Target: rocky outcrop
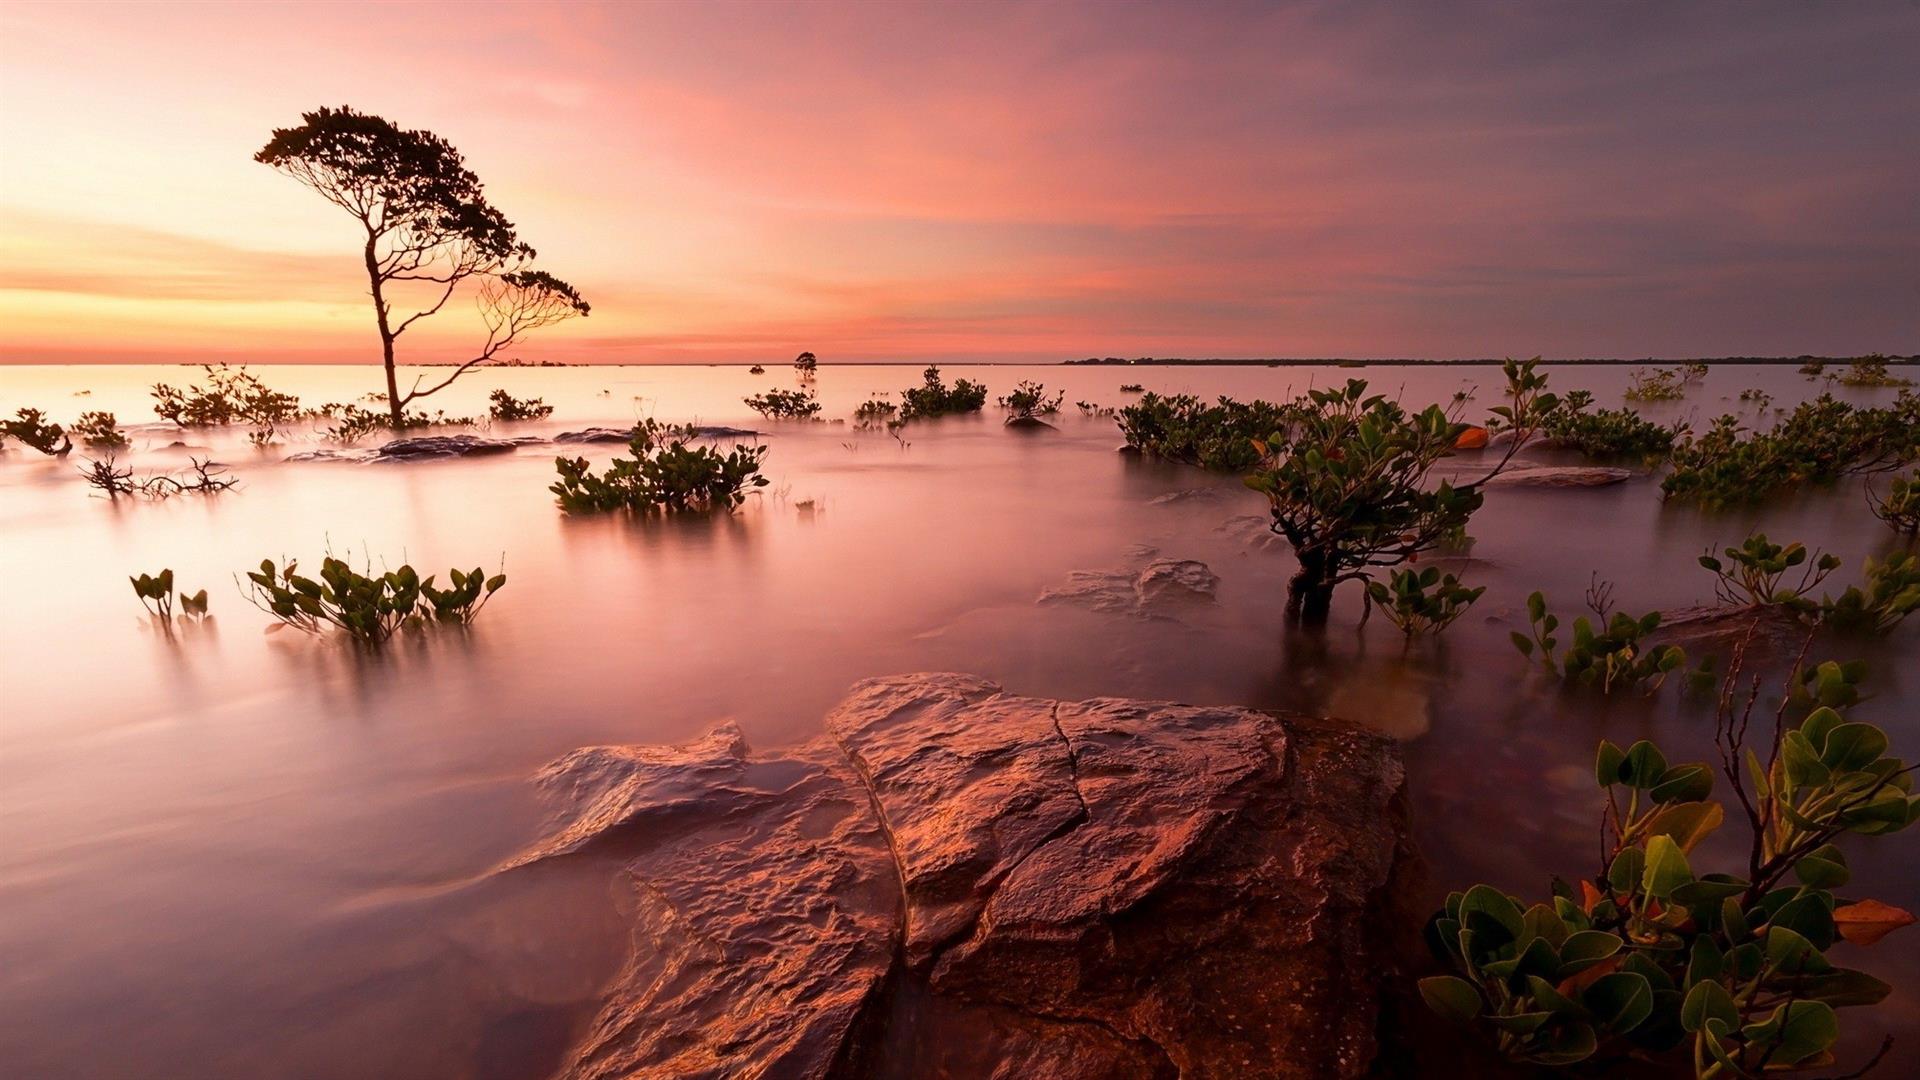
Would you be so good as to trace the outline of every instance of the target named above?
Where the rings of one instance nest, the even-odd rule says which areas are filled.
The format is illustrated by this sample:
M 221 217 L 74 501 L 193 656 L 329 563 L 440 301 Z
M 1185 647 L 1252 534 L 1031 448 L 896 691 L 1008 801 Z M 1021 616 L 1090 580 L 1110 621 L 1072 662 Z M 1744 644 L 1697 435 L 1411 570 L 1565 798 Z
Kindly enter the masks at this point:
M 1219 579 L 1205 563 L 1195 560 L 1154 558 L 1141 569 L 1071 571 L 1065 583 L 1041 592 L 1038 603 L 1068 603 L 1105 613 L 1134 615 L 1146 617 L 1172 617 L 1188 606 L 1213 603 Z
M 828 717 L 826 737 L 785 753 L 753 756 L 730 724 L 685 747 L 583 749 L 550 766 L 539 778 L 566 811 L 554 835 L 508 868 L 586 859 L 632 880 L 633 956 L 563 1073 L 572 1077 L 1344 1077 L 1364 1075 L 1372 1056 L 1380 955 L 1373 912 L 1389 893 L 1400 853 L 1400 762 L 1390 740 L 1247 710 L 1111 699 L 1065 702 L 1015 695 L 975 676 L 923 673 L 861 682 Z
M 1487 486 L 1513 487 L 1580 488 L 1608 486 L 1626 481 L 1634 475 L 1629 469 L 1598 466 L 1528 466 L 1505 470 L 1487 481 Z
M 1010 416 L 1004 423 L 1005 427 L 1013 430 L 1033 432 L 1053 431 L 1057 430 L 1054 425 L 1036 416 Z
M 520 440 L 493 439 L 467 434 L 411 437 L 394 439 L 377 448 L 376 461 L 406 461 L 480 456 L 510 453 L 522 444 Z

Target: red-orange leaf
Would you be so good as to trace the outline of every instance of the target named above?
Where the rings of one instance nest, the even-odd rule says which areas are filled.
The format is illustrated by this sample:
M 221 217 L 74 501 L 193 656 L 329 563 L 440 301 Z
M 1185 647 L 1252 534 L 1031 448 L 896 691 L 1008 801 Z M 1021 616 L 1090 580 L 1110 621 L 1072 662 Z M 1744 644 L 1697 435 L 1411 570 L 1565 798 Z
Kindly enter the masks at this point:
M 1875 900 L 1869 899 L 1835 908 L 1833 915 L 1834 922 L 1842 937 L 1849 942 L 1860 945 L 1871 945 L 1893 931 L 1914 923 L 1917 919 L 1911 912 Z

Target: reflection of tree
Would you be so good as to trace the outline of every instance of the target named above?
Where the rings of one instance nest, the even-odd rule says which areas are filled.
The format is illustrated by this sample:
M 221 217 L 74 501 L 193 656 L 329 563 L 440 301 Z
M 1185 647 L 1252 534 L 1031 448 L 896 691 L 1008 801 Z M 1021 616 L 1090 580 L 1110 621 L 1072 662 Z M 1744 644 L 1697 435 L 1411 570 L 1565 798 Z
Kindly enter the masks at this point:
M 590 310 L 574 287 L 546 272 L 530 269 L 536 251 L 519 239 L 512 223 L 485 199 L 483 185 L 454 147 L 431 131 L 402 129 L 384 119 L 344 107 L 305 113 L 299 127 L 278 130 L 254 158 L 301 182 L 357 218 L 364 232 L 363 257 L 381 341 L 392 425 L 399 429 L 406 404 L 444 388 L 472 368 L 488 363 L 533 330 Z M 481 281 L 477 303 L 488 332 L 485 344 L 444 379 L 424 388 L 419 380 L 403 395 L 396 385 L 395 341 L 418 321 L 438 313 L 469 278 Z M 409 285 L 426 293 L 416 310 L 397 318 L 392 293 Z

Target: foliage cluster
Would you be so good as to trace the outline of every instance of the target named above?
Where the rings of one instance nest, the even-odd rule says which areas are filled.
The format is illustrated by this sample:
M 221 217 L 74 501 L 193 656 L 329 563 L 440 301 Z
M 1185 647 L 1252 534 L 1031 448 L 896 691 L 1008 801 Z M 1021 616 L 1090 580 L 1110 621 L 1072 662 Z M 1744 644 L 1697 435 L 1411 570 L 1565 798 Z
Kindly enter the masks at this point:
M 478 568 L 469 572 L 449 571 L 450 587 L 438 588 L 432 575 L 422 579 L 409 564 L 377 576 L 357 572 L 343 560 L 327 556 L 317 579 L 298 574 L 295 560 L 280 568 L 271 560 L 263 560 L 258 570 L 247 572 L 253 602 L 284 624 L 314 634 L 335 626 L 358 643 L 378 646 L 403 628 L 432 624 L 469 625 L 490 597 L 507 582 L 504 573 L 488 577 Z
M 1920 397 L 1903 390 L 1896 401 L 1888 407 L 1860 408 L 1838 400 L 1828 393 L 1803 403 L 1777 421 L 1769 431 L 1749 431 L 1731 414 L 1717 418 L 1703 435 L 1685 437 L 1673 450 L 1671 471 L 1661 482 L 1665 496 L 1714 506 L 1753 502 L 1798 483 L 1831 483 L 1846 475 L 1893 470 L 1920 458 Z
M 1810 563 L 1810 554 L 1803 544 L 1796 542 L 1784 545 L 1771 543 L 1764 533 L 1753 533 L 1738 547 L 1728 547 L 1723 550 L 1724 560 L 1709 553 L 1699 556 L 1699 564 L 1714 574 L 1716 595 L 1723 603 L 1737 605 L 1759 605 L 1776 604 L 1801 614 L 1812 614 L 1821 606 L 1811 598 L 1811 591 L 1842 564 L 1837 556 L 1814 552 Z M 1789 582 L 1786 575 L 1797 566 L 1803 568 L 1797 580 Z
M 999 398 L 997 403 L 1012 412 L 1015 418 L 1025 418 L 1054 413 L 1058 411 L 1064 399 L 1064 390 L 1048 398 L 1044 384 L 1022 380 L 1012 392 Z
M 1291 407 L 1258 400 L 1245 403 L 1223 396 L 1210 406 L 1193 395 L 1162 396 L 1148 391 L 1136 402 L 1119 409 L 1117 424 L 1128 447 L 1146 455 L 1221 472 L 1246 472 L 1259 464 L 1262 456 L 1255 443 L 1291 423 Z
M 949 387 L 943 382 L 937 366 L 930 366 L 924 370 L 922 384 L 902 390 L 899 417 L 901 422 L 981 411 L 985 404 L 988 391 L 984 385 L 962 378 Z
M 273 390 L 244 368 L 220 364 L 203 365 L 205 381 L 179 388 L 162 382 L 151 387 L 155 413 L 168 422 L 191 428 L 228 426 L 238 424 L 254 428 L 248 438 L 260 446 L 270 442 L 283 427 L 304 417 L 297 396 Z
M 772 419 L 810 419 L 820 412 L 822 407 L 811 389 L 789 390 L 773 389 L 744 399 L 745 404 L 763 416 Z
M 1890 387 L 1911 386 L 1914 380 L 1889 372 L 1886 357 L 1876 355 L 1853 360 L 1846 372 L 1839 376 L 1838 382 L 1849 387 Z
M 0 443 L 12 438 L 46 455 L 63 457 L 72 450 L 72 440 L 61 425 L 50 423 L 41 409 L 19 408 L 14 419 L 0 421 Z
M 1523 655 L 1532 658 L 1537 653 L 1545 670 L 1573 684 L 1598 687 L 1603 694 L 1619 689 L 1640 688 L 1649 693 L 1658 688 L 1669 674 L 1684 667 L 1687 658 L 1683 649 L 1675 645 L 1653 645 L 1647 640 L 1661 624 L 1662 616 L 1657 610 L 1638 617 L 1609 609 L 1604 590 L 1590 590 L 1589 602 L 1599 625 L 1582 614 L 1572 623 L 1572 639 L 1564 650 L 1556 655 L 1560 618 L 1549 610 L 1543 592 L 1535 591 L 1527 598 L 1529 633 L 1511 632 L 1510 639 Z
M 1632 458 L 1650 460 L 1664 457 L 1688 430 L 1683 420 L 1661 426 L 1645 419 L 1631 409 L 1589 409 L 1594 396 L 1588 390 L 1574 390 L 1560 398 L 1554 408 L 1546 411 L 1541 418 L 1541 433 L 1548 440 L 1596 458 Z
M 1877 1004 L 1891 988 L 1865 972 L 1836 967 L 1825 953 L 1838 940 L 1869 946 L 1914 916 L 1874 900 L 1842 897 L 1851 875 L 1839 838 L 1896 833 L 1920 817 L 1920 800 L 1911 795 L 1911 766 L 1889 755 L 1886 733 L 1823 705 L 1789 727 L 1784 700 L 1766 746 L 1747 745 L 1758 687 L 1738 704 L 1737 659 L 1715 714 L 1719 769 L 1704 763 L 1671 765 L 1656 745 L 1642 741 L 1624 749 L 1603 740 L 1594 762 L 1597 786 L 1605 793 L 1603 860 L 1597 872 L 1574 888 L 1556 878 L 1550 902 L 1527 905 L 1485 884 L 1451 895 L 1426 928 L 1429 946 L 1453 972 L 1420 980 L 1421 995 L 1442 1016 L 1489 1030 L 1502 1054 L 1519 1062 L 1558 1067 L 1625 1058 L 1690 1055 L 1697 1080 L 1719 1080 L 1829 1064 L 1838 1033 L 1836 1009 Z M 1712 798 L 1716 770 L 1729 784 L 1749 832 L 1745 873 L 1699 872 L 1697 846 L 1724 822 L 1728 808 Z
M 1691 363 L 1672 368 L 1656 369 L 1635 369 L 1630 376 L 1630 384 L 1623 396 L 1630 401 L 1665 401 L 1683 399 L 1688 388 L 1702 380 L 1707 372 L 1707 364 Z
M 1557 405 L 1535 360 L 1505 363 L 1508 404 L 1492 410 L 1501 424 L 1514 433 L 1505 455 L 1479 479 L 1457 486 L 1447 479 L 1429 488 L 1425 478 L 1435 463 L 1452 453 L 1467 425 L 1454 421 L 1436 404 L 1414 414 L 1382 395 L 1368 395 L 1366 381 L 1350 380 L 1344 387 L 1310 391 L 1284 410 L 1285 423 L 1252 444 L 1261 461 L 1244 482 L 1269 500 L 1273 530 L 1288 539 L 1300 566 L 1289 586 L 1289 613 L 1313 622 L 1325 619 L 1334 589 L 1343 581 L 1367 579 L 1371 570 L 1404 564 L 1463 534 L 1470 516 L 1483 503 L 1482 484 L 1505 468 L 1519 448 L 1537 432 L 1540 416 Z
M 97 450 L 112 450 L 123 449 L 129 445 L 129 440 L 119 427 L 114 413 L 102 411 L 83 412 L 69 431 L 70 435 L 79 437 L 80 441 L 89 448 Z
M 1460 617 L 1485 591 L 1485 586 L 1471 588 L 1465 587 L 1453 573 L 1443 575 L 1438 568 L 1429 566 L 1421 570 L 1399 569 L 1392 571 L 1387 583 L 1371 580 L 1367 582 L 1367 611 L 1378 608 L 1408 637 L 1424 633 L 1439 633 Z
M 1892 480 L 1889 492 L 1884 498 L 1869 488 L 1868 499 L 1871 510 L 1876 516 L 1898 532 L 1909 534 L 1920 533 L 1920 472 L 1904 477 L 1897 477 Z
M 589 513 L 625 510 L 639 513 L 729 510 L 741 503 L 750 489 L 764 486 L 769 482 L 759 471 L 766 447 L 735 445 L 724 455 L 710 446 L 691 446 L 693 430 L 648 419 L 637 426 L 629 445 L 632 458 L 613 458 L 604 473 L 594 474 L 585 458 L 556 458 L 560 479 L 549 487 L 566 513 Z
M 490 393 L 489 417 L 496 422 L 516 422 L 547 419 L 554 411 L 554 407 L 545 403 L 542 398 L 516 399 L 505 389 L 497 388 Z

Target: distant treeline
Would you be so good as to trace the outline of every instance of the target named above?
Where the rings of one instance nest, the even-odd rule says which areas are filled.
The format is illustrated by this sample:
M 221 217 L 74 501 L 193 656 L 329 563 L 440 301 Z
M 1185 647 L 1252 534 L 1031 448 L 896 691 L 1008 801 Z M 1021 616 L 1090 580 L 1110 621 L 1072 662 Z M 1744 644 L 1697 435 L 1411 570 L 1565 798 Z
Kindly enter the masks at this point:
M 1389 358 L 1385 359 L 1321 358 L 1262 358 L 1091 357 L 1061 362 L 1067 365 L 1164 366 L 1334 366 L 1355 367 L 1409 365 L 1415 364 L 1440 366 L 1497 365 L 1504 361 L 1499 357 L 1459 359 Z M 1840 357 L 1801 355 L 1768 357 L 1738 356 L 1711 358 L 1582 358 L 1541 360 L 1542 365 L 1648 366 L 1681 363 L 1804 365 L 1810 363 L 1846 364 L 1863 358 L 1854 356 Z M 1877 357 L 1889 363 L 1920 363 L 1920 354 L 1905 356 L 1895 354 Z

